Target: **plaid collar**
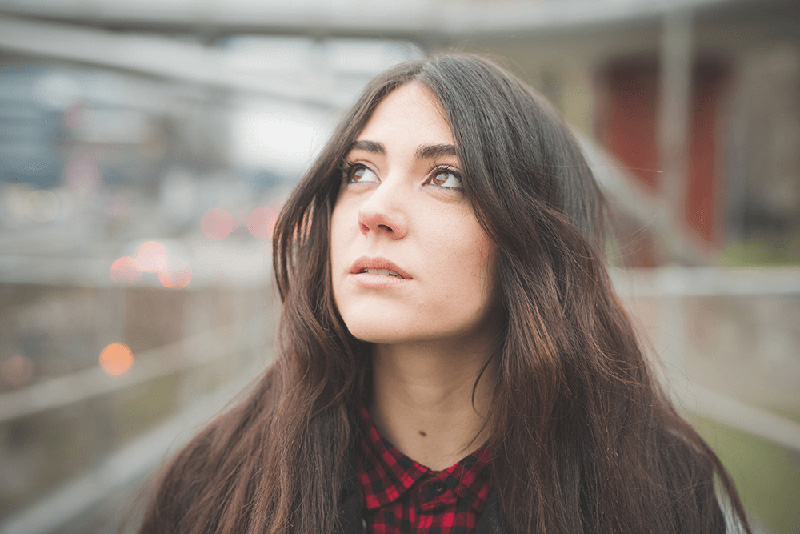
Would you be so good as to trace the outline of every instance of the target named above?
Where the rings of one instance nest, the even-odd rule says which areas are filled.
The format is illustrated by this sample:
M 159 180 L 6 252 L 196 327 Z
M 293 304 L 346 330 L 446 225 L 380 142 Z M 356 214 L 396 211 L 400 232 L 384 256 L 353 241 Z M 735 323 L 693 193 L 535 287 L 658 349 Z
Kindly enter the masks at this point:
M 490 454 L 486 447 L 482 447 L 444 471 L 436 472 L 422 465 L 403 454 L 379 434 L 366 408 L 362 406 L 359 413 L 362 435 L 359 453 L 357 457 L 357 474 L 362 497 L 362 506 L 368 510 L 375 510 L 395 502 L 417 484 L 423 485 L 421 492 L 431 491 L 435 496 L 426 505 L 434 506 L 451 505 L 457 501 L 462 502 L 477 513 L 481 512 L 488 498 L 490 490 L 489 469 Z

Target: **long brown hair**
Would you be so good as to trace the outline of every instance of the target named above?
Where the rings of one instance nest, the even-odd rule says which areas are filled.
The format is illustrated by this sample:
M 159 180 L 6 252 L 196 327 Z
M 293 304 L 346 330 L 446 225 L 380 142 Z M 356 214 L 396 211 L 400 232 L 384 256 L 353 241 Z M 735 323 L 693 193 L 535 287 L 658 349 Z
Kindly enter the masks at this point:
M 204 429 L 166 468 L 150 500 L 142 532 L 335 532 L 342 489 L 353 467 L 348 464 L 357 427 L 353 415 L 362 398 L 369 367 L 368 346 L 350 335 L 336 310 L 331 291 L 329 256 L 329 221 L 340 183 L 340 162 L 377 105 L 394 89 L 411 81 L 428 87 L 440 100 L 458 147 L 465 194 L 485 230 L 497 245 L 505 329 L 502 345 L 487 364 L 496 365 L 491 413 L 492 478 L 509 533 L 641 533 L 726 532 L 726 519 L 715 495 L 715 478 L 732 509 L 729 525 L 750 532 L 737 492 L 716 455 L 666 398 L 648 367 L 633 329 L 611 285 L 602 258 L 602 199 L 591 173 L 570 131 L 551 107 L 519 80 L 488 60 L 469 55 L 449 55 L 396 66 L 371 82 L 289 198 L 275 228 L 273 265 L 283 305 L 276 358 L 247 399 Z

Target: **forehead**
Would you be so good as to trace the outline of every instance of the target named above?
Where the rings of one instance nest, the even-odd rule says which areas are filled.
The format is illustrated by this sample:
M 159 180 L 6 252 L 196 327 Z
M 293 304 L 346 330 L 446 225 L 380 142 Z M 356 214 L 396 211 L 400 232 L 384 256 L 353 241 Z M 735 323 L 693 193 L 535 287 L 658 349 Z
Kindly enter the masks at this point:
M 397 145 L 413 145 L 414 147 L 425 144 L 455 144 L 454 139 L 441 104 L 431 90 L 420 84 L 411 82 L 403 85 L 393 91 L 383 99 L 375 109 L 361 133 L 356 138 L 360 140 L 368 140 Z

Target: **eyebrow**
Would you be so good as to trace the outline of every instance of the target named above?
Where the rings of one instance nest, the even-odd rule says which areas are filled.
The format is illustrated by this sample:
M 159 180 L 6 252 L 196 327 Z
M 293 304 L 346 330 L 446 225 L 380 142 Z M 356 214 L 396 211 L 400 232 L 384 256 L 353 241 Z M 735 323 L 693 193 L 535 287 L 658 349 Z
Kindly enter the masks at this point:
M 424 145 L 418 146 L 415 151 L 415 157 L 418 159 L 434 159 L 444 156 L 457 156 L 457 150 L 455 144 L 442 143 L 444 144 Z M 355 150 L 361 150 L 382 155 L 386 155 L 386 147 L 381 143 L 368 140 L 357 140 L 351 144 L 350 151 Z
M 357 140 L 351 144 L 348 151 L 357 150 L 362 150 L 373 153 L 384 155 L 386 154 L 386 150 L 384 145 L 380 143 L 368 140 Z
M 456 146 L 452 144 L 437 144 L 435 145 L 422 145 L 418 147 L 415 152 L 416 159 L 435 159 L 444 156 L 457 156 Z

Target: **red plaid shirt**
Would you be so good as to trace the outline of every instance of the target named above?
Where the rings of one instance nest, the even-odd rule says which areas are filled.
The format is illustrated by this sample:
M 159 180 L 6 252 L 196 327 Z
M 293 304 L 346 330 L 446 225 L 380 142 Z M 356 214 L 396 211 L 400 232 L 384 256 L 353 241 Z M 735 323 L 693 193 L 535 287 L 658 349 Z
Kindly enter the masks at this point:
M 366 524 L 366 532 L 378 534 L 413 533 L 440 534 L 473 534 L 490 492 L 489 468 L 489 452 L 487 448 L 481 448 L 444 471 L 436 472 L 418 463 L 401 453 L 378 433 L 366 408 L 360 410 L 361 424 L 365 437 L 362 441 L 357 467 L 362 500 L 362 515 Z

